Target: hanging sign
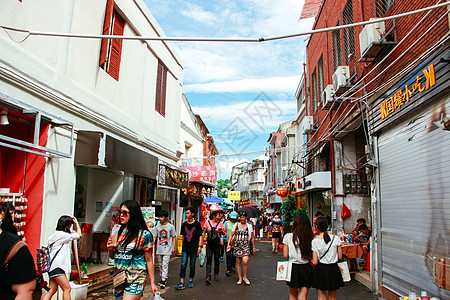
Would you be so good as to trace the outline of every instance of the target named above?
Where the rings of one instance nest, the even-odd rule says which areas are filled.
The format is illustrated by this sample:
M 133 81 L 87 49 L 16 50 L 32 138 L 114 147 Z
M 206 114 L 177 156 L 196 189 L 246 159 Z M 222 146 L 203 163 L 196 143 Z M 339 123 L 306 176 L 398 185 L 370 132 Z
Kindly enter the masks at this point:
M 381 119 L 384 119 L 388 117 L 396 111 L 402 108 L 402 107 L 410 102 L 410 98 L 414 95 L 425 91 L 433 87 L 436 83 L 434 64 L 431 64 L 428 68 L 423 70 L 423 76 L 417 75 L 415 82 L 409 85 L 405 85 L 404 89 L 399 90 L 391 97 L 386 100 L 380 104 L 380 109 Z
M 215 182 L 217 179 L 217 172 L 215 164 L 214 166 L 205 166 L 187 167 L 180 168 L 187 170 L 189 173 L 189 180 L 190 182 L 197 181 L 204 181 Z
M 159 185 L 163 185 L 168 187 L 181 188 L 188 188 L 189 184 L 189 177 L 188 173 L 178 169 L 169 167 L 169 166 L 162 164 L 159 165 L 158 183 Z
M 239 201 L 241 198 L 240 191 L 229 191 L 228 194 L 228 200 L 235 201 Z
M 141 210 L 146 224 L 149 231 L 153 232 L 153 229 L 155 225 L 155 207 L 141 207 Z

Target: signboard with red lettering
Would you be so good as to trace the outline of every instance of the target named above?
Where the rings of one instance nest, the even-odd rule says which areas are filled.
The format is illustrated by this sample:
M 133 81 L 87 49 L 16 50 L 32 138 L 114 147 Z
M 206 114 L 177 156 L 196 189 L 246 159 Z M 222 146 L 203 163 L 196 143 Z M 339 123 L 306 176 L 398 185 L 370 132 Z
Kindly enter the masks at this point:
M 189 174 L 189 182 L 199 181 L 203 181 L 214 182 L 217 180 L 217 174 L 216 167 L 215 165 L 213 166 L 205 166 L 187 167 L 180 168 L 183 169 L 188 170 Z

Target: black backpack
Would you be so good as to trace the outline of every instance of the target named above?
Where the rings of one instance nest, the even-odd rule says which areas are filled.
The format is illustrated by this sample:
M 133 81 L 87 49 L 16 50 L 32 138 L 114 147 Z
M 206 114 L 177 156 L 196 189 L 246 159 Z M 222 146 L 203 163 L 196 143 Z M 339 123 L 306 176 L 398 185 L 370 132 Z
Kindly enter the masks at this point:
M 208 232 L 207 237 L 207 243 L 210 245 L 218 245 L 220 241 L 219 235 L 218 234 L 216 230 L 216 229 L 219 224 L 219 223 L 214 227 L 212 227 L 210 222 L 208 219 L 208 222 L 210 226 L 211 230 Z

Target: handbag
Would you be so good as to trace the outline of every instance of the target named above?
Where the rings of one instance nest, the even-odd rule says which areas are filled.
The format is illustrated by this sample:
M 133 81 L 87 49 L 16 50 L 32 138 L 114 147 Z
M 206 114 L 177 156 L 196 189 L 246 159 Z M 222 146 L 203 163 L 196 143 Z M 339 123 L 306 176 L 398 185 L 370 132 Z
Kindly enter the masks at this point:
M 122 285 L 126 283 L 126 270 L 120 270 L 122 271 L 115 272 L 113 276 L 113 285 L 115 289 L 116 289 Z
M 281 261 L 277 263 L 276 281 L 285 281 L 290 282 L 291 278 L 292 262 L 286 261 Z
M 342 277 L 344 282 L 348 282 L 351 281 L 351 278 L 347 262 L 345 261 L 343 262 L 339 262 L 337 263 L 339 268 L 341 272 Z
M 206 259 L 205 260 L 206 254 L 206 249 L 204 248 L 203 247 L 199 255 L 199 261 L 200 267 L 203 267 L 204 264 Z

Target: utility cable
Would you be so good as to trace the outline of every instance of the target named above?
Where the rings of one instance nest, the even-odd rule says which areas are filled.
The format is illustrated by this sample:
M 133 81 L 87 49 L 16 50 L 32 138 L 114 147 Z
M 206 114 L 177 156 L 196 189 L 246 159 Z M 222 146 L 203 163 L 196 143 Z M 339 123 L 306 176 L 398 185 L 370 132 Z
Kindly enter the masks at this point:
M 393 20 L 424 12 L 429 11 L 450 5 L 450 2 L 443 3 L 416 10 L 411 11 L 404 13 L 376 19 L 355 23 L 312 30 L 294 34 L 283 35 L 279 36 L 254 38 L 222 38 L 200 37 L 195 38 L 193 37 L 172 37 L 136 36 L 128 36 L 106 35 L 84 34 L 51 32 L 35 31 L 20 29 L 2 25 L 0 25 L 3 29 L 26 33 L 30 36 L 39 36 L 60 37 L 79 38 L 102 39 L 142 40 L 155 41 L 172 41 L 195 42 L 262 42 L 278 40 L 291 38 L 309 35 L 336 30 L 349 28 L 371 24 L 389 20 Z

